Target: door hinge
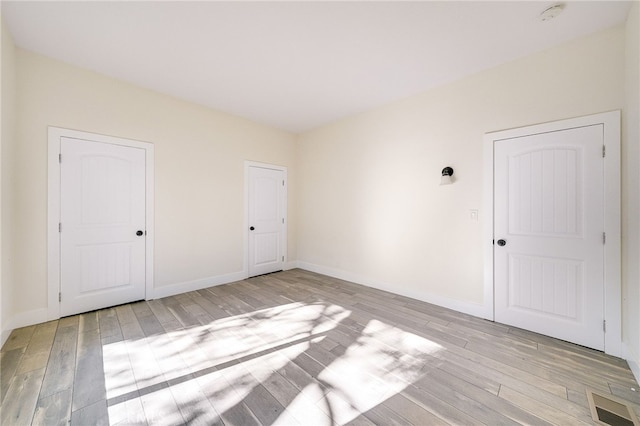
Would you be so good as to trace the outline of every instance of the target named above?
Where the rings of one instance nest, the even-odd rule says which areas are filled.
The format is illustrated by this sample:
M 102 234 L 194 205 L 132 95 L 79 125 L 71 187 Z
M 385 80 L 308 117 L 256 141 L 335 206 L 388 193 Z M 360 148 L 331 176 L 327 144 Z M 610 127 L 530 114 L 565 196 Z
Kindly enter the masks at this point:
M 606 320 L 603 320 L 603 332 L 607 333 L 606 332 Z
M 59 157 L 59 163 L 61 163 L 61 160 L 62 156 L 60 152 Z
M 603 245 L 606 244 L 606 234 L 607 233 L 603 232 L 602 237 Z
M 59 292 L 59 299 L 58 297 L 60 303 L 61 301 L 61 292 Z
M 282 260 L 284 263 L 284 256 L 282 256 Z
M 59 222 L 59 226 L 58 229 L 59 227 L 59 232 L 61 232 L 61 222 Z
M 285 180 L 282 181 L 282 186 L 285 186 Z
M 284 225 L 285 221 L 284 218 L 282 218 L 282 222 Z
M 604 158 L 606 155 L 606 147 L 607 146 L 603 145 L 602 150 L 602 157 Z

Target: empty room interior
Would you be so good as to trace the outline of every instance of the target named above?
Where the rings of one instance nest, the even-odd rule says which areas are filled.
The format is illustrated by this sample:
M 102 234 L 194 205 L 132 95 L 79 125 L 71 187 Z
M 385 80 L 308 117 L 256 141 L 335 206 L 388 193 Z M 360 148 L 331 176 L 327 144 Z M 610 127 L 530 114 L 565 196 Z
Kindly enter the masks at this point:
M 319 425 L 568 424 L 640 425 L 640 1 L 483 1 L 229 2 L 205 1 L 41 2 L 1 0 L 0 295 L 0 423 L 4 425 L 95 424 Z

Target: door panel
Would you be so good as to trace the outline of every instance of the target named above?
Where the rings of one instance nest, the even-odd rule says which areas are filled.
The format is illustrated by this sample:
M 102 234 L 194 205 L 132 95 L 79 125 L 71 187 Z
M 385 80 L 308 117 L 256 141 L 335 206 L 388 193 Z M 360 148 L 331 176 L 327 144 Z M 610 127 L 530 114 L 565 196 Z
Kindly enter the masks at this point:
M 284 172 L 280 170 L 250 166 L 248 175 L 249 181 L 248 219 L 250 228 L 249 235 L 249 277 L 277 271 L 283 270 L 284 225 L 284 193 L 285 189 L 284 182 Z
M 145 153 L 142 149 L 104 143 L 68 138 L 61 138 L 61 167 L 61 316 L 69 315 L 142 299 L 145 297 L 145 235 L 137 236 L 136 231 L 145 229 Z
M 494 245 L 495 273 L 495 320 L 501 322 L 598 349 L 604 349 L 604 254 L 603 241 L 604 219 L 603 160 L 602 156 L 603 136 L 602 124 L 498 141 L 494 144 L 495 162 L 495 214 L 494 233 L 496 241 L 505 239 L 506 245 Z
M 254 265 L 263 265 L 278 262 L 279 248 L 279 233 L 261 233 L 255 235 L 255 252 Z
M 509 255 L 509 306 L 514 309 L 521 309 L 542 314 L 552 315 L 574 321 L 578 319 L 578 301 L 582 298 L 584 279 L 584 262 L 570 259 L 547 258 L 536 256 Z
M 514 155 L 509 158 L 509 232 L 514 235 L 547 236 L 567 236 L 582 237 L 582 216 L 581 211 L 582 199 L 578 179 L 582 174 L 582 160 L 584 155 L 580 147 L 571 148 L 563 147 L 547 147 Z

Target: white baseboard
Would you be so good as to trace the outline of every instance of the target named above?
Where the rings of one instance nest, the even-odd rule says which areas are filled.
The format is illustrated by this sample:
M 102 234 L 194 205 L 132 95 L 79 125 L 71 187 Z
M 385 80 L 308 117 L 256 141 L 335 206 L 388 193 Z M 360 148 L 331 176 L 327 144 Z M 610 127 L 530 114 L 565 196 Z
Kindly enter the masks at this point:
M 376 281 L 368 277 L 362 276 L 348 272 L 302 261 L 297 261 L 298 268 L 352 282 L 403 296 L 408 297 L 450 309 L 481 318 L 492 320 L 491 312 L 484 305 L 449 298 L 425 292 L 405 291 L 401 288 L 389 284 Z
M 3 330 L 1 331 L 0 340 L 0 348 L 2 347 L 7 340 L 10 334 L 13 330 L 9 329 L 5 330 Z
M 149 300 L 171 296 L 214 286 L 226 284 L 233 282 L 242 280 L 246 278 L 245 273 L 241 271 L 237 272 L 190 281 L 153 288 L 153 294 L 147 297 L 147 300 Z
M 627 362 L 637 382 L 640 384 L 640 354 L 636 354 L 630 349 L 626 343 L 623 343 L 623 357 Z
M 296 261 L 287 261 L 289 262 L 285 262 L 283 266 L 283 270 L 289 270 L 294 269 L 298 267 L 298 262 Z
M 49 311 L 45 308 L 41 308 L 20 313 L 14 316 L 7 321 L 6 328 L 2 330 L 0 348 L 6 342 L 12 331 L 18 328 L 24 327 L 46 322 L 50 320 L 49 315 Z

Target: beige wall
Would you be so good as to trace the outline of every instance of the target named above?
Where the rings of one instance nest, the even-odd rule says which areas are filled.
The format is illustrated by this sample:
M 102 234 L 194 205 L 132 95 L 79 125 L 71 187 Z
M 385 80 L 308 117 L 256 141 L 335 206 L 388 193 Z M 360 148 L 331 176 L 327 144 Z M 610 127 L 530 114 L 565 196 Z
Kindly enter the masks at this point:
M 622 182 L 622 199 L 623 207 L 622 211 L 623 273 L 623 340 L 630 352 L 628 357 L 636 375 L 640 379 L 640 53 L 640 6 L 638 2 L 634 2 L 626 24 L 626 45 L 625 88 L 626 102 L 623 117 L 622 168 L 623 175 Z
M 320 128 L 300 136 L 298 151 L 299 188 L 298 211 L 298 258 L 303 266 L 471 312 L 483 301 L 482 221 L 488 220 L 482 212 L 483 133 L 617 109 L 624 107 L 624 27 L 618 27 L 502 65 L 449 85 Z M 440 172 L 445 165 L 454 167 L 456 184 L 439 187 Z M 470 221 L 470 209 L 480 209 L 480 223 Z
M 295 181 L 295 136 L 290 134 L 137 87 L 17 48 L 18 91 L 17 116 L 17 146 L 11 160 L 15 167 L 15 214 L 10 228 L 21 238 L 15 240 L 15 277 L 13 288 L 20 289 L 13 301 L 16 312 L 38 312 L 47 306 L 47 126 L 61 127 L 150 142 L 155 146 L 155 287 L 160 288 L 197 280 L 206 280 L 243 271 L 244 159 L 288 166 L 290 182 Z M 289 209 L 288 258 L 296 259 L 295 213 Z M 289 190 L 291 205 L 295 202 L 295 194 Z
M 13 179 L 12 175 L 14 168 L 11 159 L 15 143 L 15 128 L 14 124 L 15 116 L 15 46 L 11 35 L 0 17 L 1 29 L 1 120 L 0 145 L 0 271 L 0 329 L 2 333 L 0 340 L 0 345 L 9 336 L 5 328 L 15 311 L 12 302 L 14 292 L 13 279 L 13 257 L 11 249 L 12 234 L 10 223 L 13 216 L 11 209 L 15 191 L 12 185 Z

